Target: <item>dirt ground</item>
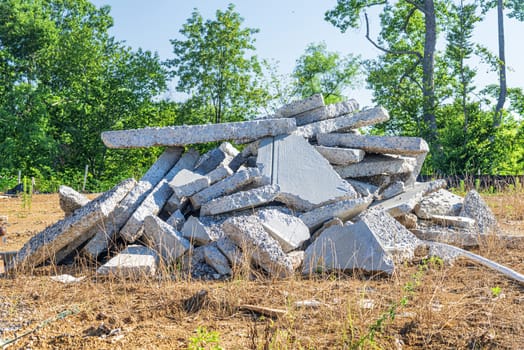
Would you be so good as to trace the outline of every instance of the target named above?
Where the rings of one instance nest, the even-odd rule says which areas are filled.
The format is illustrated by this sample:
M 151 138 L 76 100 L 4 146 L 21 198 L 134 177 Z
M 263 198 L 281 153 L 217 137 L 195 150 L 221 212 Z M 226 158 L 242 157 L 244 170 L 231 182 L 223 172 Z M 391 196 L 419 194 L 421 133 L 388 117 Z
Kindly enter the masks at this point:
M 99 279 L 95 273 L 96 266 L 84 264 L 40 267 L 31 272 L 0 279 L 0 346 L 9 339 L 21 337 L 8 345 L 9 349 L 275 349 L 341 349 L 364 348 L 403 349 L 524 349 L 524 288 L 492 271 L 462 259 L 452 266 L 442 266 L 437 259 L 401 265 L 392 277 L 364 276 L 360 274 L 320 276 L 312 279 L 303 279 L 299 276 L 286 280 L 250 279 L 241 274 L 235 275 L 231 281 L 207 282 L 161 278 L 141 281 Z M 63 217 L 56 194 L 33 195 L 30 207 L 19 198 L 0 198 L 0 215 L 8 215 L 9 220 L 7 241 L 0 244 L 0 251 L 17 250 L 33 235 Z M 495 213 L 503 230 L 514 235 L 524 235 L 524 193 L 506 193 L 484 197 Z M 474 251 L 524 274 L 524 245 L 520 243 L 507 247 L 500 242 L 495 241 Z M 276 309 L 280 316 L 264 315 L 244 310 L 241 306 L 246 304 Z M 50 277 L 63 273 L 85 278 L 80 283 L 66 284 L 54 281 Z M 304 307 L 295 303 L 308 301 L 314 306 Z M 203 290 L 207 292 L 205 297 L 191 297 Z

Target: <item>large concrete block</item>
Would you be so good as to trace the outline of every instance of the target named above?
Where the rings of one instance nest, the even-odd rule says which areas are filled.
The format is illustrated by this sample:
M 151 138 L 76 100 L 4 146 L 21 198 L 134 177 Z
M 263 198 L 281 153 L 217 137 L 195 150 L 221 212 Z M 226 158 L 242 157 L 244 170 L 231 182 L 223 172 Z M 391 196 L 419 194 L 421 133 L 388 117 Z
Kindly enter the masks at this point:
M 182 227 L 181 234 L 187 239 L 195 244 L 204 245 L 218 239 L 209 228 L 205 225 L 197 218 L 191 215 L 186 221 Z
M 178 198 L 188 197 L 196 193 L 209 186 L 210 184 L 209 178 L 194 172 L 187 169 L 182 169 L 169 183 L 175 194 Z
M 225 235 L 216 241 L 217 248 L 226 256 L 230 264 L 230 266 L 234 267 L 241 266 L 243 259 L 242 252 L 238 246 L 237 246 L 233 240 L 226 235 Z
M 309 228 L 297 217 L 287 214 L 277 209 L 261 209 L 257 213 L 265 230 L 276 240 L 277 240 L 285 253 L 289 252 L 301 246 L 310 236 Z
M 293 133 L 294 134 L 307 138 L 313 138 L 320 133 L 329 133 L 337 131 L 344 131 L 352 129 L 355 129 L 383 122 L 389 120 L 389 114 L 384 108 L 379 107 L 369 109 L 350 115 L 320 121 L 298 127 Z
M 88 203 L 90 201 L 87 197 L 76 191 L 70 187 L 63 185 L 59 186 L 59 204 L 61 208 L 64 212 L 65 216 L 70 216 L 74 211 Z
M 188 250 L 191 248 L 190 242 L 186 239 L 172 226 L 163 221 L 156 216 L 150 215 L 145 218 L 144 223 L 144 237 L 148 246 L 158 252 L 166 264 L 171 264 Z
M 204 256 L 206 263 L 212 267 L 221 275 L 225 275 L 232 276 L 232 271 L 228 259 L 221 252 L 217 247 L 216 244 L 209 244 L 204 247 Z
M 315 94 L 305 99 L 294 101 L 281 107 L 276 111 L 275 116 L 277 118 L 285 118 L 292 117 L 301 113 L 315 109 L 324 106 L 324 102 L 322 94 Z
M 299 217 L 306 225 L 310 230 L 312 232 L 321 226 L 326 221 L 336 217 L 344 221 L 348 220 L 366 210 L 373 200 L 372 196 L 346 200 L 326 205 L 312 210 L 303 214 Z
M 113 276 L 124 278 L 130 278 L 153 277 L 156 273 L 159 258 L 155 251 L 147 247 L 138 245 L 131 245 L 97 269 L 97 274 Z
M 414 158 L 399 157 L 395 157 L 383 155 L 366 155 L 362 161 L 358 163 L 342 166 L 335 166 L 334 169 L 342 178 L 353 178 L 366 177 L 385 174 L 402 174 L 414 172 L 416 162 Z
M 471 190 L 466 195 L 464 199 L 462 208 L 459 215 L 474 219 L 479 233 L 483 235 L 492 233 L 496 234 L 500 234 L 500 229 L 498 226 L 497 221 L 493 213 L 489 207 L 481 197 L 477 191 Z
M 232 217 L 228 219 L 222 224 L 222 228 L 233 242 L 242 249 L 243 253 L 252 257 L 253 262 L 269 273 L 273 277 L 287 277 L 292 275 L 293 271 L 292 265 L 290 259 L 285 255 L 277 241 L 270 237 L 261 224 L 260 220 L 256 215 L 246 216 Z
M 352 100 L 345 101 L 316 108 L 309 111 L 304 112 L 294 116 L 298 127 L 300 126 L 316 122 L 323 120 L 330 119 L 340 116 L 349 114 L 355 112 L 359 107 L 357 101 L 352 99 Z
M 417 216 L 422 219 L 431 219 L 433 215 L 439 215 L 456 216 L 460 213 L 462 206 L 463 198 L 444 189 L 441 189 L 424 197 L 417 205 L 414 210 Z
M 127 179 L 117 185 L 111 190 L 106 192 L 97 198 L 78 209 L 70 216 L 53 224 L 34 236 L 20 249 L 14 262 L 16 265 L 35 266 L 54 258 L 55 254 L 67 246 L 76 241 L 79 245 L 90 239 L 94 233 L 92 229 L 96 224 L 100 223 L 112 214 L 118 204 L 136 184 L 135 179 Z M 70 247 L 71 251 L 79 247 Z
M 276 199 L 280 192 L 278 185 L 267 185 L 265 186 L 245 191 L 241 191 L 230 195 L 217 198 L 205 203 L 200 209 L 200 216 L 215 215 L 251 208 L 270 203 Z
M 269 119 L 267 120 L 258 120 L 242 122 L 223 123 L 217 124 L 172 126 L 168 127 L 155 127 L 142 129 L 111 131 L 102 132 L 101 136 L 105 145 L 110 148 L 134 148 L 160 146 L 180 146 L 228 140 L 234 140 L 237 142 L 249 142 L 267 136 L 274 136 L 289 133 L 296 129 L 296 124 L 294 119 Z
M 205 203 L 210 201 L 215 198 L 233 193 L 239 190 L 239 189 L 252 182 L 257 178 L 261 176 L 261 174 L 259 170 L 255 168 L 249 168 L 244 170 L 240 170 L 233 175 L 220 181 L 209 187 L 197 193 L 190 198 L 192 206 L 196 209 L 200 208 Z
M 142 202 L 138 208 L 134 211 L 120 231 L 120 235 L 129 242 L 132 242 L 139 238 L 142 233 L 142 228 L 145 217 L 152 215 L 157 215 L 164 206 L 173 193 L 173 191 L 169 185 L 169 183 L 182 169 L 191 169 L 194 165 L 198 157 L 198 152 L 186 152 L 174 166 L 169 171 L 165 176 L 150 192 Z
M 261 141 L 258 153 L 257 164 L 262 170 L 263 176 L 271 178 L 271 184 L 280 186 L 279 200 L 285 203 L 290 207 L 300 211 L 305 211 L 322 205 L 340 200 L 357 197 L 356 191 L 334 171 L 329 162 L 316 151 L 314 147 L 301 137 L 294 135 L 277 136 L 272 142 L 268 137 Z
M 328 160 L 330 164 L 339 165 L 346 165 L 350 164 L 357 163 L 363 160 L 365 153 L 364 151 L 356 149 L 342 148 L 336 147 L 316 146 L 315 148 L 322 156 Z

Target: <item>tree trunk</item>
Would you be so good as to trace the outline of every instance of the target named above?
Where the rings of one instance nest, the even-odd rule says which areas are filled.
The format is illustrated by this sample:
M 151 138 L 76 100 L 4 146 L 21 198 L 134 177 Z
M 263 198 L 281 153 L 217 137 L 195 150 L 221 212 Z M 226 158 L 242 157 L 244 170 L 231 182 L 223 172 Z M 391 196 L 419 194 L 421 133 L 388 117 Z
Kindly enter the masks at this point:
M 437 127 L 435 113 L 435 100 L 434 77 L 434 65 L 437 35 L 436 30 L 436 17 L 435 13 L 434 0 L 424 0 L 425 32 L 424 54 L 422 64 L 423 62 L 423 118 L 429 130 L 427 136 L 430 143 L 436 145 L 437 139 Z
M 504 105 L 507 93 L 506 76 L 505 50 L 504 27 L 503 0 L 498 0 L 497 6 L 498 22 L 498 33 L 499 55 L 499 81 L 500 89 L 493 122 L 494 127 L 499 127 L 502 122 L 502 109 Z

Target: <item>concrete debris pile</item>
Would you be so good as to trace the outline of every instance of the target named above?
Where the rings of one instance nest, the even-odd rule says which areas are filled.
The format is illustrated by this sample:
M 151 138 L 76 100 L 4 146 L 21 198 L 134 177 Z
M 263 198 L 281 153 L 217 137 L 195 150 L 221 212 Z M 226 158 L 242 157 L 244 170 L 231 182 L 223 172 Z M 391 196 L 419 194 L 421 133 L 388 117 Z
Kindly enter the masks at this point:
M 84 257 L 101 262 L 98 273 L 122 276 L 155 275 L 161 268 L 197 278 L 220 279 L 233 275 L 235 269 L 249 267 L 272 277 L 288 277 L 298 270 L 305 275 L 319 271 L 358 270 L 391 274 L 397 262 L 412 259 L 425 239 L 464 245 L 477 245 L 480 238 L 498 230 L 495 219 L 476 192 L 471 192 L 463 199 L 445 190 L 445 181 L 415 182 L 429 148 L 422 138 L 361 135 L 357 129 L 389 120 L 388 112 L 379 107 L 359 111 L 355 100 L 325 106 L 321 94 L 283 106 L 273 115 L 245 122 L 102 132 L 102 141 L 110 148 L 126 148 L 164 146 L 166 150 L 140 180 L 128 179 L 91 201 L 70 188 L 61 186 L 59 203 L 67 216 L 30 239 L 17 254 L 10 267 L 37 266 L 51 261 L 58 263 L 77 257 Z M 223 141 L 219 147 L 201 155 L 187 145 Z M 241 152 L 226 140 L 241 145 Z

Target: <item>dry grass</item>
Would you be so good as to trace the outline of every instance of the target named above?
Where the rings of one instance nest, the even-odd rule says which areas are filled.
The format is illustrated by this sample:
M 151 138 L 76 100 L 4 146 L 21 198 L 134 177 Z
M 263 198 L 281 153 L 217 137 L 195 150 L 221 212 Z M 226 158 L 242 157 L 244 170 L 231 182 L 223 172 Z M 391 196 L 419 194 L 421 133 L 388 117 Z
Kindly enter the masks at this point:
M 229 282 L 201 282 L 197 281 L 97 279 L 92 266 L 49 266 L 5 279 L 0 279 L 0 330 L 0 339 L 13 337 L 66 310 L 74 310 L 74 314 L 53 322 L 16 342 L 11 348 L 54 349 L 78 348 L 83 349 L 185 349 L 215 331 L 219 337 L 219 345 L 226 349 L 350 349 L 360 344 L 362 348 L 405 349 L 431 349 L 454 348 L 481 349 L 519 349 L 524 343 L 524 295 L 521 287 L 482 267 L 459 261 L 452 267 L 443 267 L 434 262 L 405 264 L 392 277 L 384 278 L 356 275 L 333 275 L 315 279 L 263 280 L 249 281 L 244 272 Z M 7 249 L 17 249 L 34 233 L 60 218 L 57 196 L 34 196 L 31 211 L 24 212 L 15 198 L 0 203 L 0 215 L 7 211 L 10 223 Z M 476 252 L 524 273 L 524 246 L 518 246 L 509 249 L 491 241 Z M 524 211 L 521 193 L 512 193 L 487 198 L 505 229 L 504 218 L 514 218 Z M 273 319 L 239 310 L 242 303 L 286 310 L 285 316 Z M 62 273 L 88 277 L 80 283 L 67 285 L 52 281 L 49 277 Z M 188 308 L 187 300 L 203 289 L 209 292 L 196 307 Z M 314 299 L 320 303 L 317 308 L 296 308 L 294 302 Z M 372 328 L 377 329 L 373 339 L 369 336 Z M 518 231 L 523 234 L 521 217 Z M 197 335 L 198 328 L 207 330 Z

